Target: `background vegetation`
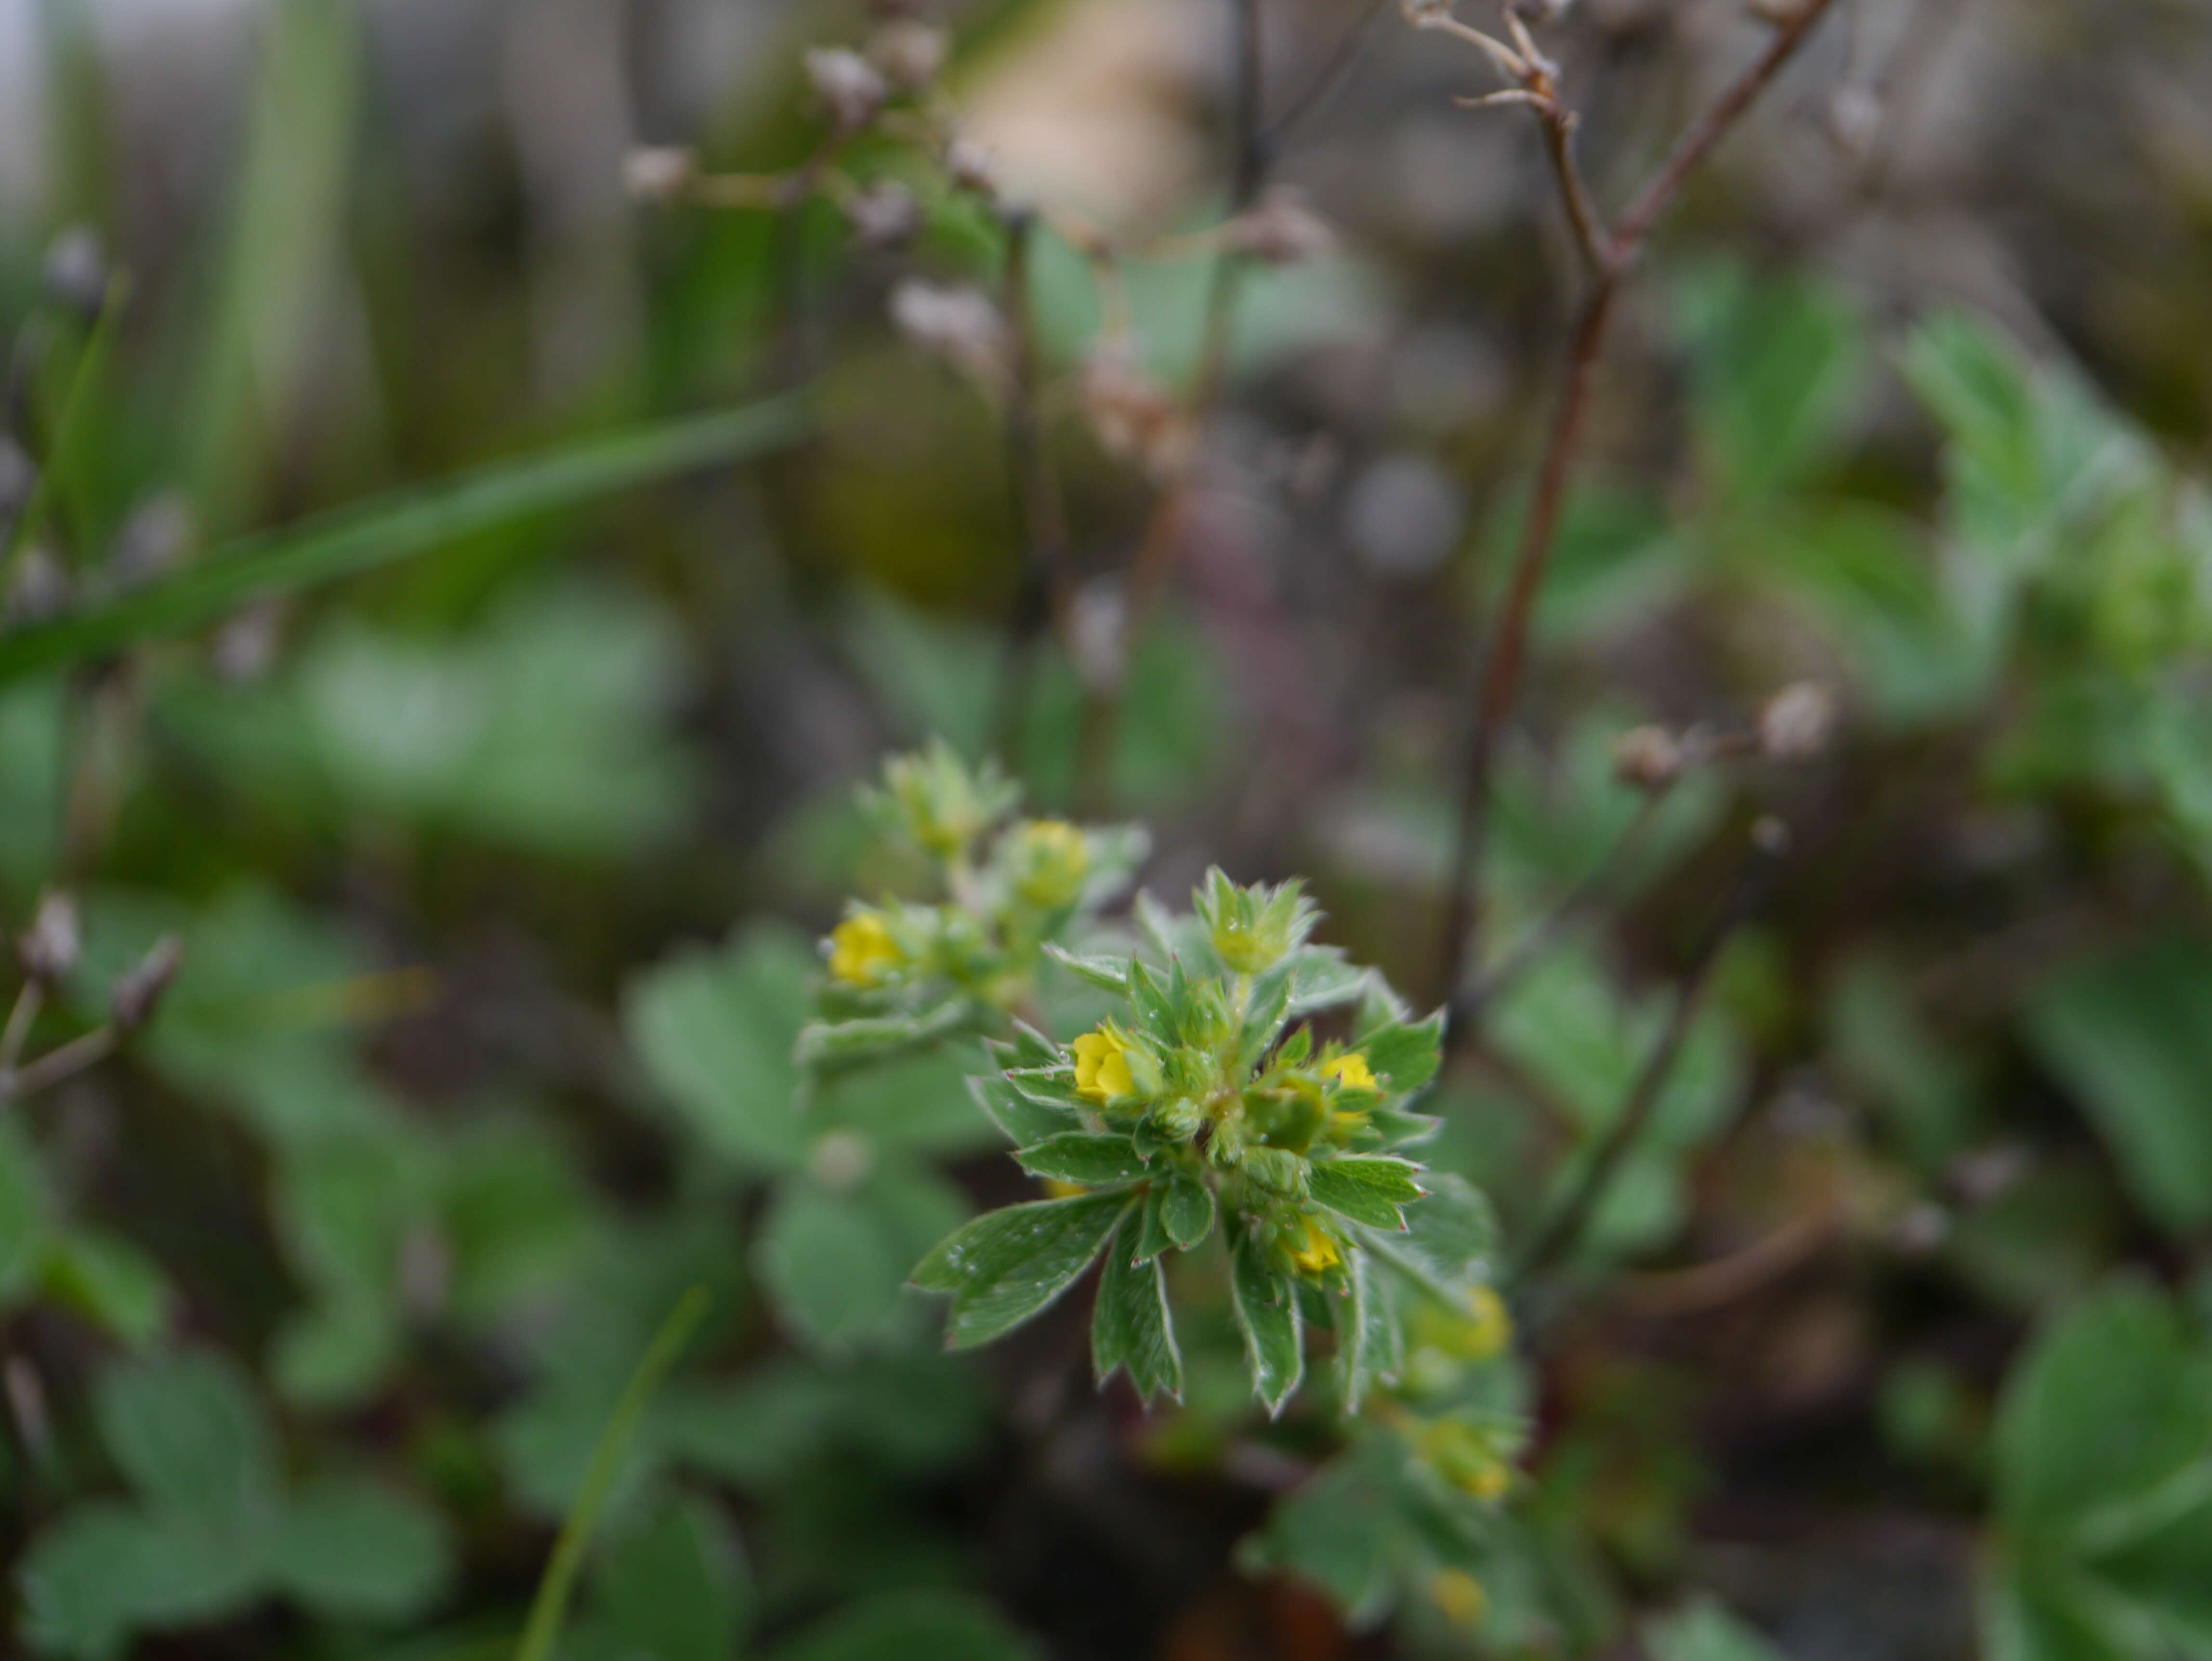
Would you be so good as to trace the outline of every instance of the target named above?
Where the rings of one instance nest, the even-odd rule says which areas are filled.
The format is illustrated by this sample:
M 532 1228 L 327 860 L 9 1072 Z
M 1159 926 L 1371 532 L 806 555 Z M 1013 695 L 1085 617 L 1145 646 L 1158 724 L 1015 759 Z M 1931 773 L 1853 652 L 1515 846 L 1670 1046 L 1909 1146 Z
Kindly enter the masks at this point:
M 8 9 L 0 223 L 9 624 L 0 634 L 0 901 L 24 940 L 0 1080 L 0 1525 L 15 1646 L 36 1656 L 447 1658 L 509 1654 L 610 1422 L 624 1428 L 556 1652 L 577 1658 L 1559 1656 L 2094 1658 L 2212 1655 L 2212 508 L 2199 476 L 2212 407 L 2212 23 L 2183 0 L 1843 0 L 1688 187 L 1620 301 L 1472 874 L 1453 833 L 1480 643 L 1498 616 L 1583 277 L 1529 113 L 1453 105 L 1502 83 L 1462 46 L 1342 0 L 1263 0 L 1260 122 L 1224 0 L 986 0 L 952 8 L 948 88 L 1012 200 L 1055 210 L 1016 236 L 898 120 L 842 137 L 807 49 L 883 41 L 876 12 L 806 0 L 42 4 Z M 1491 1196 L 1518 1342 L 1462 1382 L 1510 1430 L 1446 1494 L 1316 1406 L 1258 1412 L 1227 1316 L 1188 1323 L 1179 1405 L 1091 1387 L 1085 1291 L 980 1358 L 941 1353 L 942 1311 L 905 1276 L 963 1216 L 1035 1192 L 966 1090 L 964 1045 L 857 1074 L 799 1109 L 793 1049 L 842 903 L 911 880 L 854 801 L 885 754 L 931 739 L 1007 760 L 1036 811 L 1150 824 L 1146 888 L 1174 903 L 1214 863 L 1243 881 L 1308 876 L 1331 940 L 1455 1013 L 1431 1161 Z M 1596 198 L 1613 210 L 1778 25 L 1733 1 L 1585 0 L 1537 14 Z M 1221 308 L 1216 227 L 1256 200 L 1253 133 L 1334 232 L 1279 217 Z M 1480 962 L 1439 983 L 1450 896 L 1479 878 Z M 705 1309 L 650 1394 L 624 1389 L 691 1287 Z M 798 174 L 823 190 L 718 209 L 695 181 Z M 1124 295 L 1086 260 L 1071 216 L 1131 240 Z M 1547 1230 L 1601 1159 L 1580 1226 Z

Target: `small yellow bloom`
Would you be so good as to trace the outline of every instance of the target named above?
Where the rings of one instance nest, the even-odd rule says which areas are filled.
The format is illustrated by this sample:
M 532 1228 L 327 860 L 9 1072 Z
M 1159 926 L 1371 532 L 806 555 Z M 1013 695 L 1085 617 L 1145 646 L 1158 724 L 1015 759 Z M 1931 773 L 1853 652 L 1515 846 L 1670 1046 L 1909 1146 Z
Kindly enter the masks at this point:
M 1445 1568 L 1431 1575 L 1427 1589 L 1431 1600 L 1451 1624 L 1468 1630 L 1480 1626 L 1488 1613 L 1489 1601 L 1486 1590 L 1476 1578 L 1461 1569 Z
M 1458 1342 L 1459 1354 L 1468 1360 L 1485 1360 L 1503 1352 L 1512 1342 L 1514 1332 L 1513 1320 L 1500 1294 L 1491 1286 L 1482 1285 L 1472 1288 L 1468 1295 L 1468 1318 Z
M 1330 1059 L 1322 1065 L 1320 1071 L 1323 1077 L 1333 1079 L 1346 1088 L 1363 1090 L 1376 1090 L 1380 1086 L 1363 1053 L 1353 1050 Z
M 1066 1199 L 1079 1196 L 1091 1191 L 1079 1184 L 1052 1178 L 1041 1178 L 1041 1184 L 1048 1196 L 1054 1199 Z
M 1018 893 L 1027 904 L 1048 910 L 1066 904 L 1078 897 L 1091 865 L 1090 845 L 1083 832 L 1073 824 L 1055 819 L 1024 823 L 1018 834 Z
M 904 954 L 878 912 L 860 910 L 842 922 L 831 934 L 829 970 L 834 978 L 857 988 L 879 985 L 890 972 L 902 964 Z
M 1110 1031 L 1103 1028 L 1079 1036 L 1073 1043 L 1077 1092 L 1088 1099 L 1103 1104 L 1134 1092 L 1134 1082 L 1126 1057 L 1124 1043 Z
M 1304 1220 L 1304 1242 L 1291 1250 L 1291 1261 L 1304 1275 L 1318 1275 L 1342 1261 L 1336 1239 L 1310 1218 Z

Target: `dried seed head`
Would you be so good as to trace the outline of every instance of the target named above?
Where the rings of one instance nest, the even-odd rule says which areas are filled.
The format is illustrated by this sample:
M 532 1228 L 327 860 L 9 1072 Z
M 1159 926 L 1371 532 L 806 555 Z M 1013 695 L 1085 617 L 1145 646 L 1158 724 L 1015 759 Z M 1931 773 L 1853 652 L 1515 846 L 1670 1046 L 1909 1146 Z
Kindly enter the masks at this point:
M 1256 204 L 1226 226 L 1224 239 L 1230 249 L 1274 265 L 1296 264 L 1334 252 L 1337 241 L 1333 228 L 1308 205 L 1304 194 L 1291 186 L 1269 186 Z
M 49 247 L 41 275 L 45 294 L 51 302 L 75 312 L 89 319 L 98 317 L 106 303 L 110 281 L 109 267 L 97 235 L 89 228 L 80 227 L 64 232 Z
M 805 52 L 805 72 L 814 90 L 839 126 L 851 131 L 864 127 L 876 117 L 890 97 L 890 88 L 880 72 L 859 53 L 843 48 L 813 48 Z
M 162 936 L 139 962 L 116 979 L 111 993 L 111 1014 L 115 1026 L 124 1033 L 133 1032 L 150 1019 L 182 965 L 182 942 L 179 936 L 173 934 Z
M 857 240 L 866 246 L 887 249 L 902 245 L 919 234 L 925 222 L 921 204 L 910 190 L 893 180 L 878 179 L 843 202 L 843 212 Z
M 972 288 L 941 285 L 911 278 L 899 283 L 891 295 L 890 312 L 894 323 L 912 344 L 996 388 L 1005 386 L 1010 377 L 1010 344 L 1006 325 L 997 307 L 984 294 Z
M 18 958 L 26 975 L 33 980 L 52 983 L 66 977 L 76 968 L 81 955 L 81 935 L 76 909 L 71 897 L 62 891 L 50 890 L 43 895 L 29 927 L 17 939 Z
M 1861 82 L 1841 87 L 1831 99 L 1827 115 L 1830 131 L 1838 146 L 1850 155 L 1863 156 L 1871 151 L 1881 132 L 1886 113 L 1882 100 L 1877 89 Z
M 986 198 L 996 197 L 998 187 L 994 159 L 987 147 L 974 140 L 957 136 L 946 146 L 944 161 L 946 171 L 957 186 Z
M 1759 717 L 1759 735 L 1761 750 L 1769 758 L 1782 761 L 1805 761 L 1817 757 L 1828 746 L 1838 715 L 1835 697 L 1829 689 L 1815 683 L 1803 682 L 1789 686 L 1769 701 Z
M 908 92 L 922 88 L 937 79 L 949 56 L 949 40 L 941 27 L 911 19 L 899 19 L 886 23 L 877 30 L 868 43 L 867 59 L 892 87 Z
M 1131 344 L 1112 341 L 1096 350 L 1086 365 L 1082 388 L 1082 407 L 1103 447 L 1114 455 L 1136 461 L 1158 476 L 1174 472 L 1188 459 L 1195 438 L 1188 412 L 1138 362 Z
M 1685 759 L 1680 744 L 1673 734 L 1657 725 L 1644 725 L 1627 731 L 1616 740 L 1613 751 L 1614 775 L 1621 782 L 1653 793 L 1668 788 L 1680 776 Z
M 696 159 L 690 150 L 676 147 L 643 147 L 633 149 L 625 159 L 623 172 L 625 187 L 635 199 L 654 204 L 669 204 L 683 198 L 696 175 Z

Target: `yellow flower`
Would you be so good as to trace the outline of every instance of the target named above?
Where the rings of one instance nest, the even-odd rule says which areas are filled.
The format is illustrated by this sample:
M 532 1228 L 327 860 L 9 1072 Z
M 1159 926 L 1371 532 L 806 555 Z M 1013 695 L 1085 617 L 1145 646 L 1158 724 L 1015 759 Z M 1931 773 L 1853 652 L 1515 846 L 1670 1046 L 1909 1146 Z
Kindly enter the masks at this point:
M 1372 1091 L 1379 1088 L 1377 1081 L 1362 1051 L 1353 1050 L 1334 1057 L 1322 1063 L 1320 1071 L 1324 1078 L 1333 1079 L 1346 1088 Z
M 834 978 L 856 987 L 872 987 L 878 984 L 904 960 L 904 954 L 878 913 L 863 910 L 856 912 L 838 925 L 830 935 L 830 971 Z
M 1501 1353 L 1510 1344 L 1515 1332 L 1512 1319 L 1500 1294 L 1489 1285 L 1474 1287 L 1468 1294 L 1468 1319 L 1461 1333 L 1457 1347 L 1459 1354 L 1467 1360 L 1485 1360 Z
M 1124 1042 L 1109 1030 L 1103 1028 L 1078 1037 L 1073 1043 L 1077 1092 L 1088 1099 L 1102 1104 L 1134 1092 L 1134 1084 L 1126 1056 Z
M 1487 1614 L 1490 1603 L 1486 1591 L 1478 1579 L 1462 1570 L 1446 1567 L 1431 1575 L 1427 1589 L 1431 1600 L 1449 1622 L 1462 1628 L 1478 1628 Z
M 1016 848 L 1018 873 L 1015 885 L 1021 898 L 1033 906 L 1048 910 L 1066 904 L 1077 897 L 1091 866 L 1089 841 L 1077 826 L 1060 820 L 1042 820 L 1025 822 L 1018 830 Z
M 1290 1254 L 1292 1263 L 1303 1273 L 1317 1276 L 1342 1261 L 1337 1241 L 1310 1217 L 1304 1220 L 1304 1237 L 1302 1244 L 1293 1248 Z
M 1048 1196 L 1054 1199 L 1066 1199 L 1079 1196 L 1090 1191 L 1079 1184 L 1053 1178 L 1042 1178 L 1041 1183 Z

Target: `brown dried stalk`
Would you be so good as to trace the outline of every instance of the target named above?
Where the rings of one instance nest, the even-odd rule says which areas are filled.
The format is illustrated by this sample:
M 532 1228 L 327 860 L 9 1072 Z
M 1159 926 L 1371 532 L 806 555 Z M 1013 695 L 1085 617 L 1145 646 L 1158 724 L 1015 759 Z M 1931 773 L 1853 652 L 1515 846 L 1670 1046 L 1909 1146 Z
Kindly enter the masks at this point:
M 1505 596 L 1485 654 L 1463 764 L 1455 853 L 1435 989 L 1447 1001 L 1460 986 L 1468 964 L 1478 958 L 1476 888 L 1486 838 L 1490 786 L 1498 736 L 1516 704 L 1534 608 L 1555 547 L 1566 495 L 1587 426 L 1591 388 L 1620 295 L 1652 233 L 1695 170 L 1779 74 L 1833 3 L 1833 0 L 1805 0 L 1796 14 L 1778 27 L 1765 48 L 1692 125 L 1609 233 L 1603 229 L 1573 157 L 1574 115 L 1559 102 L 1549 65 L 1532 58 L 1524 87 L 1541 122 L 1570 221 L 1593 276 L 1571 338 L 1561 386 Z

